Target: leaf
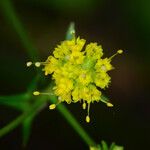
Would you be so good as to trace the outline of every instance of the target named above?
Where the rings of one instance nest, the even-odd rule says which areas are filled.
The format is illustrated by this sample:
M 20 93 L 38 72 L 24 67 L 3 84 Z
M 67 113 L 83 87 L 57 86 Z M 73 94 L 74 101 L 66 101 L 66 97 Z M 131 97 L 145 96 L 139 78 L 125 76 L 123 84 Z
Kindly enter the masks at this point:
M 29 106 L 28 100 L 30 99 L 30 95 L 28 94 L 23 94 L 25 93 L 16 95 L 8 96 L 0 96 L 0 104 L 12 107 L 16 109 L 24 111 L 28 109 L 30 105 Z
M 105 141 L 102 141 L 101 143 L 102 147 L 102 150 L 109 150 L 107 145 Z
M 125 149 L 121 146 L 118 146 L 116 144 L 112 150 L 122 150 Z
M 115 146 L 115 143 L 113 142 L 110 147 L 109 150 L 113 150 Z
M 122 150 L 125 149 L 121 146 L 115 145 L 115 143 L 112 143 L 109 149 L 110 150 Z
M 29 140 L 30 135 L 31 133 L 32 125 L 33 121 L 36 116 L 40 111 L 41 110 L 45 107 L 47 102 L 47 98 L 45 96 L 41 97 L 41 95 L 35 102 L 32 107 L 30 111 L 29 109 L 29 112 L 26 112 L 29 114 L 24 120 L 22 123 L 22 127 L 23 141 L 23 146 L 26 146 Z
M 71 22 L 68 28 L 66 35 L 66 40 L 71 40 L 73 37 L 73 33 L 72 35 L 73 31 L 75 34 L 75 26 L 74 22 Z
M 36 114 L 40 113 L 39 112 L 43 107 L 44 105 L 45 107 L 46 102 L 45 98 L 41 96 L 41 97 L 38 98 L 36 102 L 35 100 L 35 104 L 34 102 L 31 109 L 31 107 L 27 110 L 21 115 L 6 125 L 2 128 L 0 130 L 0 137 L 4 136 L 5 135 L 17 127 L 22 123 L 25 121 L 26 122 L 24 126 L 26 126 L 24 130 L 24 131 L 28 131 L 28 135 L 26 135 L 26 140 L 27 138 L 28 140 L 27 136 L 28 137 L 32 121 Z M 27 120 L 25 119 L 28 118 Z
M 12 121 L 2 128 L 0 130 L 0 137 L 1 137 L 7 134 L 11 131 L 17 127 L 18 127 L 19 124 L 25 119 L 26 115 L 26 113 L 24 113 Z
M 105 103 L 108 103 L 109 101 L 109 100 L 106 96 L 102 95 L 101 96 L 101 101 Z
M 23 129 L 22 128 L 23 140 L 23 146 L 26 146 L 29 140 L 30 135 L 31 133 L 32 123 L 35 115 L 33 114 L 29 116 L 23 121 L 22 127 Z
M 101 145 L 98 145 L 94 146 L 90 146 L 90 150 L 102 150 L 100 146 Z

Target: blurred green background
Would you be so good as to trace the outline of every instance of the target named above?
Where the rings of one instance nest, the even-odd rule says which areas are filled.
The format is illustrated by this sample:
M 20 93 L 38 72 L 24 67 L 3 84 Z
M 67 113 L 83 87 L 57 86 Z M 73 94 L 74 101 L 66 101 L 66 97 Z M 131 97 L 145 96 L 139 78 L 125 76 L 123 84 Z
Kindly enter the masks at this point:
M 149 86 L 150 80 L 149 76 L 150 70 L 150 9 L 150 1 L 134 0 L 119 1 L 103 0 L 15 0 L 11 0 L 16 13 L 24 28 L 27 33 L 22 32 L 18 27 L 18 22 L 10 21 L 8 14 L 9 8 L 7 4 L 8 0 L 1 0 L 0 5 L 0 72 L 0 95 L 8 95 L 17 94 L 26 91 L 29 84 L 36 74 L 35 68 L 26 68 L 26 63 L 31 58 L 26 54 L 27 46 L 38 51 L 40 55 L 40 60 L 43 61 L 51 54 L 55 46 L 65 39 L 66 30 L 70 22 L 74 21 L 76 25 L 76 34 L 90 42 L 97 42 L 102 45 L 105 52 L 105 56 L 110 56 L 119 49 L 124 49 L 124 54 L 114 59 L 113 64 L 116 69 L 111 72 L 112 80 L 112 85 L 104 92 L 114 104 L 114 108 L 110 109 L 101 103 L 91 105 L 91 117 L 92 123 L 86 124 L 84 120 L 85 112 L 83 112 L 79 104 L 73 104 L 67 106 L 70 110 L 94 139 L 98 143 L 103 139 L 109 143 L 114 141 L 118 144 L 124 146 L 126 150 L 141 150 L 148 149 L 149 145 L 150 134 L 149 99 Z M 30 140 L 27 147 L 23 148 L 28 150 L 35 149 L 78 149 L 88 149 L 83 142 L 57 111 L 49 111 L 47 106 L 34 120 Z M 17 128 L 12 132 L 0 139 L 0 149 L 5 150 L 9 149 L 16 150 L 22 149 L 22 141 L 21 128 Z M 0 127 L 2 127 L 19 115 L 21 113 L 11 108 L 0 105 Z M 28 43 L 26 38 L 21 38 L 19 33 L 28 35 L 33 45 L 23 44 Z

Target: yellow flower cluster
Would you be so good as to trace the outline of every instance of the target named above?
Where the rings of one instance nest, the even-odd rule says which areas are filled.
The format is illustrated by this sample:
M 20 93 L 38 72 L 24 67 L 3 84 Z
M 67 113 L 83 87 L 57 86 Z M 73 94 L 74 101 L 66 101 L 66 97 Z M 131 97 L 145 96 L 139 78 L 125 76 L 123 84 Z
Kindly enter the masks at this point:
M 112 56 L 109 58 L 102 58 L 103 54 L 103 50 L 101 46 L 96 43 L 92 43 L 85 45 L 86 40 L 85 39 L 75 38 L 75 37 L 71 40 L 66 40 L 56 47 L 53 52 L 53 56 L 49 56 L 45 63 L 43 61 L 45 74 L 46 75 L 52 74 L 52 79 L 55 80 L 54 94 L 58 96 L 58 103 L 66 101 L 69 105 L 72 102 L 76 103 L 77 102 L 83 102 L 83 106 L 82 104 L 83 109 L 86 109 L 86 105 L 88 105 L 87 110 L 88 113 L 86 117 L 86 122 L 90 122 L 89 111 L 90 107 L 90 103 L 95 101 L 97 102 L 101 101 L 101 93 L 100 89 L 104 89 L 108 86 L 111 81 L 111 79 L 107 72 L 113 69 L 113 67 L 111 64 L 111 59 L 117 54 L 121 54 L 123 51 L 118 49 L 117 53 Z M 57 105 L 53 104 L 51 106 L 50 104 L 50 109 L 54 109 Z M 40 63 L 37 62 L 35 65 L 40 66 Z M 113 106 L 110 102 L 107 106 Z

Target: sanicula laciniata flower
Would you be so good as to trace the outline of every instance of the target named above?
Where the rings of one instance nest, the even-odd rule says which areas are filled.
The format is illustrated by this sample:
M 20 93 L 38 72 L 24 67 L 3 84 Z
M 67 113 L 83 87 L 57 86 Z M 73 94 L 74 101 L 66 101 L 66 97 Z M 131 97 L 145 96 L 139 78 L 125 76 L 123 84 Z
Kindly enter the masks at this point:
M 90 104 L 94 102 L 98 102 L 102 100 L 101 94 L 101 89 L 104 89 L 108 87 L 111 81 L 111 77 L 108 75 L 108 71 L 114 69 L 111 63 L 113 57 L 118 54 L 122 54 L 124 50 L 118 50 L 116 54 L 108 58 L 103 58 L 103 50 L 101 46 L 96 43 L 90 43 L 85 46 L 86 40 L 84 39 L 80 39 L 80 37 L 76 38 L 75 35 L 72 40 L 66 40 L 64 41 L 54 49 L 53 54 L 49 56 L 45 62 L 36 62 L 35 65 L 37 67 L 44 65 L 43 71 L 44 71 L 46 76 L 52 74 L 52 78 L 55 82 L 55 86 L 53 87 L 54 93 L 58 98 L 57 104 L 52 104 L 48 107 L 51 109 L 55 109 L 56 105 L 62 102 L 66 102 L 69 104 L 71 103 L 82 102 L 83 109 L 86 109 L 87 105 L 87 111 L 86 122 L 90 122 L 89 112 Z M 106 102 L 108 108 L 113 106 L 110 102 Z M 34 95 L 38 95 L 41 93 L 35 90 Z M 28 62 L 26 66 L 31 66 L 32 62 Z

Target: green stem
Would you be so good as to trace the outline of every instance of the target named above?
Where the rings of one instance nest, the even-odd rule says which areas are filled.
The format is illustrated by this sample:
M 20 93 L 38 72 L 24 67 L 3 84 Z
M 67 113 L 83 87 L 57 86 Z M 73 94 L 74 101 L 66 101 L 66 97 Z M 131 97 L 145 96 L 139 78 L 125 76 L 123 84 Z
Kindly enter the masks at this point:
M 94 141 L 87 133 L 82 127 L 72 114 L 63 104 L 60 104 L 56 107 L 61 114 L 67 121 L 72 127 L 79 135 L 88 146 L 93 146 L 97 144 L 94 142 Z M 57 97 L 53 96 L 50 96 L 50 100 L 52 103 L 56 103 L 57 101 Z
M 36 101 L 30 109 L 31 110 L 29 110 L 18 117 L 10 123 L 4 127 L 0 129 L 0 137 L 1 137 L 14 129 L 22 123 L 24 119 L 26 119 L 28 116 L 35 115 L 38 113 L 42 106 L 43 107 L 45 105 L 47 98 L 46 96 L 40 96 L 40 97 L 36 99 Z M 79 135 L 88 146 L 93 146 L 97 144 L 94 141 L 81 126 L 75 118 L 71 113 L 63 104 L 59 104 L 57 108 L 58 110 L 61 114 L 73 128 Z M 50 96 L 50 100 L 52 103 L 56 103 L 57 99 L 57 97 L 53 95 L 54 96 Z
M 10 123 L 4 127 L 0 129 L 0 137 L 4 136 L 5 135 L 14 129 L 25 119 L 26 115 L 26 113 L 24 113 L 18 117 Z
M 14 8 L 10 0 L 0 0 L 0 3 L 1 9 L 4 15 L 8 22 L 16 32 L 18 35 L 20 40 L 23 45 L 29 56 L 32 61 L 37 61 L 38 57 L 37 51 L 36 49 L 30 41 L 31 41 L 28 36 L 28 34 L 25 29 L 24 29 L 22 24 L 18 18 L 19 18 L 16 13 Z
M 22 123 L 24 119 L 31 115 L 34 115 L 38 113 L 41 108 L 42 107 L 44 106 L 46 102 L 45 97 L 40 97 L 33 105 L 31 109 L 27 112 L 25 112 L 18 117 L 14 120 L 4 127 L 0 129 L 0 137 L 4 136 L 5 135 L 17 127 Z

